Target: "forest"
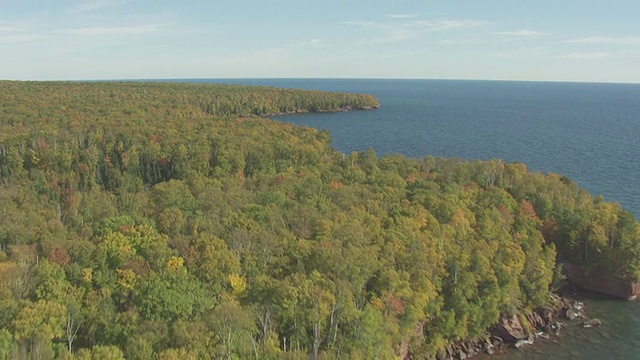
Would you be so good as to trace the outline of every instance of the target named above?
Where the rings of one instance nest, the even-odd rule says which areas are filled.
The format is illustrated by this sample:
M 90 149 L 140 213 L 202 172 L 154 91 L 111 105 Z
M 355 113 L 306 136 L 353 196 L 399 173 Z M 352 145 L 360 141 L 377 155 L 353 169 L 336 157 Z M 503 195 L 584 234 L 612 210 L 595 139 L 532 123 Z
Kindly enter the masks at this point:
M 329 132 L 268 120 L 267 114 L 377 108 L 378 99 L 364 95 L 224 85 L 98 82 L 0 82 L 0 359 L 395 359 L 408 352 L 414 358 L 434 358 L 455 341 L 483 338 L 502 315 L 518 315 L 549 303 L 550 293 L 562 286 L 559 260 L 624 279 L 640 280 L 640 227 L 635 217 L 619 205 L 589 194 L 566 176 L 528 171 L 525 164 L 395 155 L 379 157 L 373 150 L 343 154 L 333 148 Z

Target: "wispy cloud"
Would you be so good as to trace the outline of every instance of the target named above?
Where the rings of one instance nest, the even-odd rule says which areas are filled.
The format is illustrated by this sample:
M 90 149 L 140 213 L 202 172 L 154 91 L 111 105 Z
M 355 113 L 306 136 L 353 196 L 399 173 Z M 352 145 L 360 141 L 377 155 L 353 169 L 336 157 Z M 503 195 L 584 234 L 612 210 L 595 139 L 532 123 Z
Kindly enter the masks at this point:
M 302 42 L 303 47 L 304 46 L 308 46 L 317 47 L 323 45 L 324 41 L 321 39 L 314 38 L 304 42 Z
M 602 44 L 625 45 L 633 45 L 640 44 L 640 37 L 619 37 L 597 36 L 592 37 L 588 37 L 572 39 L 564 41 L 563 43 L 576 44 Z
M 54 47 L 50 49 L 49 48 L 48 54 L 51 56 L 55 56 L 66 55 L 76 53 L 78 49 L 74 48 L 60 47 Z
M 41 34 L 12 34 L 10 35 L 0 35 L 0 43 L 18 43 L 35 41 L 44 39 L 49 37 Z
M 414 14 L 387 14 L 386 16 L 390 18 L 396 19 L 400 19 L 415 18 L 418 16 Z
M 496 58 L 511 59 L 521 59 L 525 58 L 530 59 L 537 57 L 543 56 L 546 49 L 546 46 L 539 46 L 535 47 L 530 47 L 518 49 L 504 49 L 496 51 L 489 52 L 488 55 Z
M 94 11 L 110 7 L 115 7 L 119 6 L 123 4 L 123 0 L 90 0 L 83 3 L 73 8 L 72 12 L 87 12 Z
M 594 59 L 601 59 L 608 58 L 612 56 L 612 54 L 605 52 L 575 52 L 566 54 L 560 55 L 555 58 L 562 59 L 571 59 L 575 60 Z
M 484 20 L 456 19 L 444 19 L 440 20 L 430 20 L 416 21 L 415 24 L 422 30 L 426 32 L 429 31 L 438 31 L 454 29 L 463 28 L 467 28 L 481 26 L 490 24 L 490 22 Z
M 64 33 L 71 35 L 96 36 L 113 35 L 133 35 L 157 32 L 171 25 L 167 23 L 159 23 L 155 24 L 148 24 L 129 26 L 98 27 L 87 27 L 68 30 Z
M 547 36 L 551 34 L 549 33 L 530 30 L 519 30 L 515 31 L 511 31 L 495 32 L 495 34 L 503 36 L 514 37 L 528 38 L 537 37 Z
M 462 39 L 443 39 L 438 41 L 437 44 L 440 45 L 448 46 L 455 45 L 455 46 L 462 45 L 470 45 L 472 46 L 489 44 L 490 42 L 483 38 L 466 38 Z
M 0 43 L 15 43 L 28 42 L 42 39 L 48 37 L 46 34 L 42 34 L 38 32 L 33 29 L 29 29 L 28 27 L 12 23 L 0 22 Z
M 362 45 L 367 45 L 389 43 L 393 43 L 413 39 L 418 38 L 421 32 L 414 29 L 408 28 L 398 27 L 400 28 L 392 28 L 387 30 L 387 34 L 383 36 L 373 39 L 361 42 Z
M 261 51 L 272 53 L 277 53 L 294 50 L 309 49 L 325 47 L 326 45 L 325 40 L 317 38 L 314 38 L 306 40 L 281 46 L 268 48 Z
M 25 30 L 21 28 L 13 25 L 11 25 L 0 23 L 0 33 L 10 33 L 21 32 Z
M 362 42 L 365 45 L 371 44 L 390 43 L 408 40 L 417 38 L 422 34 L 432 32 L 468 28 L 490 24 L 490 22 L 483 20 L 459 19 L 436 19 L 434 20 L 407 20 L 400 22 L 350 21 L 341 22 L 340 24 L 347 25 L 356 26 L 364 28 L 377 29 L 384 32 L 384 36 Z
M 287 49 L 293 49 L 312 48 L 316 48 L 323 47 L 327 45 L 325 41 L 325 40 L 318 38 L 314 38 L 310 39 L 294 43 L 283 46 L 282 48 Z
M 459 19 L 437 19 L 435 20 L 418 20 L 406 21 L 401 23 L 393 22 L 359 21 L 348 21 L 340 22 L 340 24 L 382 29 L 395 29 L 400 28 L 413 29 L 421 31 L 435 31 L 459 28 L 465 28 L 490 24 L 490 22 L 483 20 Z
M 380 23 L 378 23 L 374 21 L 341 21 L 343 22 L 339 22 L 339 24 L 344 25 L 351 25 L 365 27 L 375 27 L 380 26 Z

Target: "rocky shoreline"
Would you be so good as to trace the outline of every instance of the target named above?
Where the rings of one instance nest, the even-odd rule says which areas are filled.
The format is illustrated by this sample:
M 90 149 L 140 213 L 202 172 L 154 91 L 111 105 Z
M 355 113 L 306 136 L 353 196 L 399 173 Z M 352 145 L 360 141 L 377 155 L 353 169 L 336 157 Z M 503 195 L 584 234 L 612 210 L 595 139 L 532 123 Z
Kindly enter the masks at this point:
M 323 110 L 308 110 L 304 109 L 285 112 L 275 113 L 270 113 L 259 116 L 265 118 L 273 116 L 292 115 L 298 114 L 321 113 L 328 113 L 347 112 L 357 110 L 369 110 L 378 109 L 382 106 L 378 105 L 370 106 L 354 106 L 349 105 L 343 106 L 335 109 Z
M 479 354 L 491 355 L 503 353 L 511 349 L 519 349 L 533 344 L 537 341 L 561 336 L 562 327 L 568 326 L 566 322 L 576 322 L 586 328 L 602 325 L 599 319 L 586 317 L 584 303 L 552 293 L 550 306 L 541 307 L 530 313 L 522 315 L 502 316 L 498 324 L 482 338 L 470 341 L 464 341 L 453 344 L 443 353 L 437 356 L 437 360 L 463 360 Z

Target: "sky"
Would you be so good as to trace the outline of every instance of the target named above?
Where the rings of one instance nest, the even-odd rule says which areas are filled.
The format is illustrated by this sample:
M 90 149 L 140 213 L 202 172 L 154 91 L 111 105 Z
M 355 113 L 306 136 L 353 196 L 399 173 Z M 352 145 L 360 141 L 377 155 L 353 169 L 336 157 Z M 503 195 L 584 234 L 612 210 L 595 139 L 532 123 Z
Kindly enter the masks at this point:
M 640 0 L 412 0 L 324 0 L 320 1 L 284 0 L 0 0 L 0 79 L 23 80 L 173 79 L 180 78 L 387 78 L 472 79 L 640 83 Z

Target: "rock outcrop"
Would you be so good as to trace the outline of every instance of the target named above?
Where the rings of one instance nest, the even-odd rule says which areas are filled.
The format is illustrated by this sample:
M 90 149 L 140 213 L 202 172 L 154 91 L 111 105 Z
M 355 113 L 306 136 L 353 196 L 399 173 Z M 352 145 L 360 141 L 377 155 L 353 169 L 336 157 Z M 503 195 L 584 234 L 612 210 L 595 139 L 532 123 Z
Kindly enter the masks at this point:
M 605 275 L 594 271 L 585 271 L 578 267 L 566 262 L 562 262 L 564 274 L 571 283 L 583 289 L 624 299 L 633 300 L 640 298 L 640 283 Z

